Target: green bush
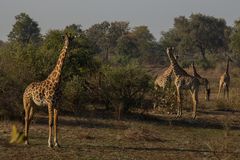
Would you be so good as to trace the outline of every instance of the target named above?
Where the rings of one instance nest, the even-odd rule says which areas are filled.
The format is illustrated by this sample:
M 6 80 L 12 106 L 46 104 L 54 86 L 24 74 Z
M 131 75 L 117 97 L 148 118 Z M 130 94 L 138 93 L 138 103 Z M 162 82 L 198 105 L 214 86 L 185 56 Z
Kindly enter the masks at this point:
M 115 108 L 122 107 L 123 111 L 124 112 L 128 112 L 131 107 L 135 107 L 140 106 L 147 92 L 150 90 L 151 86 L 150 82 L 151 78 L 139 65 L 135 64 L 127 64 L 129 65 L 120 66 L 116 67 L 106 66 L 102 68 L 103 77 L 101 81 L 102 95 L 106 95 L 103 97 L 107 97 L 110 102 Z

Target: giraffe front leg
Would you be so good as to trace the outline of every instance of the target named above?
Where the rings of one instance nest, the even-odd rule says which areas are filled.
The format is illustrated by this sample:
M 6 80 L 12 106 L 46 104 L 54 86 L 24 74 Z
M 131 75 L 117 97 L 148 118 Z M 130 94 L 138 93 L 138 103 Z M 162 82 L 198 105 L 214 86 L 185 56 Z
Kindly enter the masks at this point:
M 26 139 L 25 140 L 25 144 L 28 145 L 29 145 L 28 133 L 29 131 L 29 117 L 28 119 L 29 115 L 29 112 L 26 108 L 25 111 L 25 127 L 24 134 Z
M 180 88 L 177 88 L 177 106 L 178 104 L 177 116 L 175 117 L 180 118 L 182 115 L 182 94 Z
M 226 86 L 224 86 L 224 89 L 223 96 L 225 100 L 226 90 Z
M 229 86 L 227 84 L 226 88 L 227 96 L 228 101 L 229 99 Z
M 51 149 L 52 145 L 52 133 L 53 119 L 53 108 L 51 103 L 48 104 L 49 119 L 49 132 L 48 143 L 48 147 L 50 147 Z
M 58 110 L 54 108 L 54 146 L 56 147 L 60 147 L 58 141 Z
M 220 83 L 219 85 L 218 96 L 217 94 L 217 99 L 219 99 L 219 95 L 220 96 L 223 85 Z
M 25 118 L 25 128 L 24 132 L 25 138 L 25 144 L 28 145 L 29 143 L 28 133 L 29 133 L 30 117 L 30 111 L 31 105 L 30 98 L 28 97 L 23 96 L 23 102 L 25 115 L 24 120 Z

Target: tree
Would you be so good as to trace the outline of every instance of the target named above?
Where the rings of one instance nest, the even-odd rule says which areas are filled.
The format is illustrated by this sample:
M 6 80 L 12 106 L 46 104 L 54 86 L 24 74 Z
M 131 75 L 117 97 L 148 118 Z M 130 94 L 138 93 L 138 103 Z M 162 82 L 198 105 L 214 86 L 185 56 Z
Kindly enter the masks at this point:
M 179 42 L 180 42 L 180 39 L 178 35 L 177 34 L 176 29 L 170 29 L 169 31 L 165 32 L 161 32 L 162 35 L 160 39 L 160 42 L 163 47 L 163 48 L 167 48 L 167 47 L 171 46 L 176 48 L 177 47 Z
M 147 26 L 136 26 L 138 27 L 134 27 L 132 33 L 136 40 L 137 40 L 137 44 L 140 56 L 140 61 L 143 62 L 148 62 L 153 63 L 154 58 L 155 59 L 159 59 L 159 56 L 162 56 L 158 53 L 160 53 L 160 47 L 158 43 L 156 42 L 155 38 L 149 30 Z
M 233 31 L 230 37 L 231 42 L 230 43 L 230 48 L 231 48 L 233 52 L 235 52 L 239 54 L 240 52 L 240 20 L 236 21 L 235 20 L 235 24 L 233 28 Z
M 129 29 L 129 22 L 121 21 L 114 21 L 116 22 L 111 22 L 109 30 L 109 35 L 108 35 L 110 42 L 110 47 L 112 48 L 116 47 L 117 43 L 117 40 L 123 35 L 128 33 Z
M 135 58 L 139 56 L 139 50 L 137 44 L 137 40 L 133 35 L 132 33 L 128 33 L 128 34 L 122 36 L 118 39 L 117 44 L 116 50 L 118 54 L 126 56 L 131 58 L 134 57 L 135 57 Z
M 230 41 L 229 46 L 232 51 L 234 54 L 235 59 L 239 61 L 238 62 L 240 61 L 240 20 L 236 20 L 238 21 L 235 21 L 235 24 L 232 30 L 232 32 L 230 36 Z
M 16 22 L 13 26 L 12 30 L 11 31 L 8 36 L 8 40 L 11 41 L 15 41 L 20 42 L 24 44 L 29 43 L 38 43 L 41 39 L 40 29 L 37 22 L 35 21 L 31 18 L 25 13 L 20 13 L 19 15 L 15 16 Z
M 87 38 L 90 40 L 91 46 L 94 46 L 95 51 L 104 55 L 104 60 L 107 61 L 108 61 L 110 52 L 111 53 L 114 53 L 114 50 L 117 44 L 117 40 L 123 35 L 128 32 L 129 28 L 128 26 L 129 24 L 128 22 L 120 21 L 112 22 L 110 23 L 106 21 L 103 22 L 99 24 L 95 24 L 89 28 L 86 32 Z
M 224 19 L 218 19 L 210 16 L 206 16 L 201 14 L 192 14 L 190 17 L 190 37 L 194 43 L 196 47 L 200 50 L 201 56 L 202 54 L 203 59 L 206 59 L 205 55 L 206 51 L 207 50 L 211 52 L 217 51 L 217 49 L 222 48 L 220 47 L 224 46 L 225 40 L 224 32 L 226 28 L 226 23 Z
M 104 98 L 108 98 L 112 105 L 119 111 L 120 111 L 122 106 L 122 112 L 128 112 L 131 107 L 139 107 L 145 96 L 151 88 L 150 82 L 151 78 L 147 73 L 139 64 L 131 63 L 126 65 L 115 67 L 111 67 L 107 66 L 101 70 L 104 76 L 103 76 L 101 85 L 102 91 L 101 96 L 104 95 L 108 95 Z
M 228 42 L 227 38 L 229 29 L 226 25 L 226 20 L 200 14 L 192 14 L 188 19 L 183 16 L 177 17 L 174 20 L 174 28 L 169 30 L 170 31 L 162 33 L 161 44 L 166 47 L 166 45 L 175 46 L 178 52 L 187 53 L 200 53 L 203 59 L 206 60 L 206 52 L 208 51 L 211 53 L 217 52 L 224 47 L 226 48 Z
M 83 26 L 75 24 L 71 24 L 71 25 L 65 27 L 64 31 L 65 33 L 69 33 L 73 35 L 80 36 L 81 33 L 82 35 L 82 31 L 83 32 L 81 28 Z

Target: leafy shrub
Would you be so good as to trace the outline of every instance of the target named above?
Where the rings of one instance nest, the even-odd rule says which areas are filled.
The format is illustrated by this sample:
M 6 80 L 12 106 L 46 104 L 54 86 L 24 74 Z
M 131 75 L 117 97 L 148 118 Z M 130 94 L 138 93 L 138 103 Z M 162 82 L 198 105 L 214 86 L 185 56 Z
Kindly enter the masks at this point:
M 135 107 L 140 106 L 141 103 L 144 98 L 144 95 L 149 91 L 151 87 L 150 82 L 151 78 L 139 65 L 135 64 L 127 64 L 129 65 L 115 67 L 107 66 L 103 67 L 102 70 L 103 76 L 101 84 L 102 92 L 101 94 L 108 98 L 111 104 L 116 105 L 115 108 L 118 108 L 121 104 L 122 106 L 123 112 L 127 112 L 131 107 Z
M 176 112 L 177 101 L 176 92 L 175 86 L 168 88 L 164 91 L 163 92 L 162 88 L 158 88 L 158 89 L 153 91 L 154 97 L 155 112 L 156 111 L 163 112 L 163 113 L 167 112 L 168 114 L 172 114 Z

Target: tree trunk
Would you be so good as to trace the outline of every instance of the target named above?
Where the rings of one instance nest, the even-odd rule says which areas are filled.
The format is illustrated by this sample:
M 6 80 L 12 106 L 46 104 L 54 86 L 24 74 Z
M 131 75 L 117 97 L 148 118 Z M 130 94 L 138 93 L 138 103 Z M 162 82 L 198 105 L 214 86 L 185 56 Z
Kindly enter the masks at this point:
M 200 47 L 200 51 L 203 59 L 205 61 L 207 61 L 207 59 L 205 55 L 206 54 L 205 49 L 206 48 Z

